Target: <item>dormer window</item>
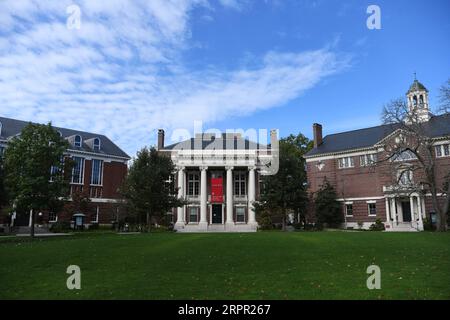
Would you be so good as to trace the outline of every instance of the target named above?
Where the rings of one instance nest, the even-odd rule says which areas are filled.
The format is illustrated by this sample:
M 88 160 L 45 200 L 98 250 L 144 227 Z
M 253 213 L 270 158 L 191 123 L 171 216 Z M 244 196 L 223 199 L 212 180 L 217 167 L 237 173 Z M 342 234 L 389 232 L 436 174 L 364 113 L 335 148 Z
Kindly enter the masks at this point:
M 2 134 L 2 124 L 0 121 L 0 137 Z
M 93 141 L 93 147 L 94 151 L 99 151 L 101 146 L 101 142 L 99 138 L 95 138 Z
M 74 139 L 74 146 L 77 147 L 81 147 L 82 145 L 82 140 L 81 136 L 77 135 L 76 135 Z

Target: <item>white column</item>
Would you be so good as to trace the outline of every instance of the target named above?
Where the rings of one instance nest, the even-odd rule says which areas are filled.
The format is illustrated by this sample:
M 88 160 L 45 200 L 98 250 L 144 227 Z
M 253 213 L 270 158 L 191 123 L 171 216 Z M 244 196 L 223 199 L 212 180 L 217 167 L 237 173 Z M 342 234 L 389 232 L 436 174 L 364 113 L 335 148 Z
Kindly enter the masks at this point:
M 232 174 L 233 167 L 226 167 L 226 172 L 227 170 L 226 177 L 227 177 L 226 184 L 226 224 L 233 225 L 234 225 L 233 216 L 233 172 Z
M 422 200 L 420 196 L 417 197 L 418 211 L 419 219 L 418 228 L 421 232 L 422 231 L 424 230 L 423 225 L 423 220 L 422 213 L 423 215 L 422 208 Z
M 181 166 L 178 170 L 178 197 L 180 198 L 184 198 L 185 196 L 185 168 Z M 184 227 L 185 223 L 185 210 L 184 206 L 177 208 L 177 215 L 176 228 L 183 227 Z
M 255 193 L 255 167 L 249 167 L 248 196 L 248 223 L 251 224 L 256 224 L 256 221 L 254 209 Z
M 410 206 L 411 210 L 410 208 L 411 212 L 411 221 L 414 222 L 416 221 L 414 210 L 414 200 L 413 202 L 414 197 L 412 196 L 410 196 Z
M 200 167 L 201 172 L 200 191 L 201 204 L 200 211 L 200 221 L 199 226 L 203 228 L 207 228 L 207 167 Z
M 392 199 L 391 197 L 391 211 L 393 219 L 393 223 L 395 227 L 397 225 L 397 221 L 396 204 L 396 200 L 394 196 Z
M 390 225 L 391 224 L 390 217 L 390 208 L 389 199 L 387 196 L 385 199 L 385 203 L 386 219 L 386 223 Z
M 29 217 L 29 227 L 33 226 L 32 225 L 32 220 L 33 210 L 30 210 Z

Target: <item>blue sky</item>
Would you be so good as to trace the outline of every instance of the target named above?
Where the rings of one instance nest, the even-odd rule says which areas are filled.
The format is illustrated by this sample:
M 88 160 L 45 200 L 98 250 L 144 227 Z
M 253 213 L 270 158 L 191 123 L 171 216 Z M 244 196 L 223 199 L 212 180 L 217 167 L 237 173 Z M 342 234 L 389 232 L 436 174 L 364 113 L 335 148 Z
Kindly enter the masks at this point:
M 0 8 L 0 115 L 41 122 L 52 121 L 54 125 L 106 134 L 131 155 L 144 145 L 155 144 L 157 128 L 165 128 L 169 139 L 175 129 L 184 128 L 192 132 L 194 121 L 203 121 L 204 128 L 237 129 L 279 128 L 281 136 L 299 132 L 311 137 L 311 123 L 323 123 L 325 134 L 378 125 L 383 104 L 404 94 L 413 80 L 413 72 L 430 91 L 430 100 L 432 107 L 438 104 L 438 89 L 450 76 L 450 2 L 446 0 L 425 1 L 259 0 L 235 0 L 65 1 L 2 1 Z M 366 8 L 373 3 L 381 8 L 381 30 L 368 30 Z M 80 29 L 67 28 L 68 6 L 78 4 L 81 14 Z

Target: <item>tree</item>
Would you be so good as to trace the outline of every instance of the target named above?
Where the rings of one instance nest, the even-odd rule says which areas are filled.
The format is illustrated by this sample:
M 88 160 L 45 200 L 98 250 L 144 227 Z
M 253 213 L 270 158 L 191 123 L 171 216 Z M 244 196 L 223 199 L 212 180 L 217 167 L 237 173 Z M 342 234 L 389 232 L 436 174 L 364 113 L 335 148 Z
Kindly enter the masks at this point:
M 398 132 L 396 137 L 386 142 L 384 147 L 385 156 L 377 162 L 384 162 L 389 163 L 393 179 L 395 183 L 400 189 L 404 188 L 401 183 L 410 172 L 415 172 L 414 181 L 410 181 L 407 186 L 411 193 L 416 192 L 421 193 L 425 190 L 431 194 L 431 200 L 434 211 L 437 213 L 437 231 L 446 231 L 450 200 L 450 171 L 442 176 L 438 176 L 435 149 L 435 139 L 429 136 L 429 132 L 427 122 L 421 121 L 417 112 L 411 112 L 405 99 L 401 98 L 392 101 L 383 108 L 383 120 L 385 124 L 391 124 Z M 441 88 L 441 98 L 445 96 L 447 107 L 450 103 L 450 96 L 448 95 L 450 83 L 449 81 L 446 86 Z M 411 161 L 405 165 L 397 161 L 393 161 L 406 153 L 410 154 Z M 443 201 L 439 204 L 439 193 Z
M 78 213 L 85 213 L 89 210 L 89 205 L 91 201 L 87 193 L 78 191 L 79 192 L 73 192 L 71 196 L 71 200 L 73 200 L 68 203 L 66 210 L 72 215 Z
M 325 223 L 331 226 L 335 227 L 343 222 L 343 216 L 339 202 L 337 200 L 337 195 L 336 191 L 325 177 L 323 183 L 320 189 L 316 192 L 314 201 L 315 205 L 315 210 L 317 222 L 319 225 L 323 225 Z
M 289 213 L 299 214 L 305 211 L 307 202 L 305 161 L 303 155 L 311 148 L 312 144 L 304 135 L 300 134 L 296 136 L 292 135 L 280 140 L 279 149 L 279 169 L 276 175 L 272 175 L 262 176 L 262 186 L 259 200 L 255 205 L 255 209 L 259 217 L 264 217 L 264 221 L 271 221 L 272 218 L 277 216 L 281 217 L 283 229 L 285 231 L 287 217 Z
M 450 111 L 450 80 L 449 78 L 445 84 L 441 86 L 440 91 L 439 99 L 440 101 L 440 105 L 439 112 L 445 113 L 449 113 Z
M 34 124 L 29 123 L 22 131 L 21 134 L 13 138 L 9 141 L 5 153 L 5 170 L 6 174 L 5 179 L 6 186 L 9 196 L 11 207 L 22 208 L 31 213 L 31 236 L 34 237 L 34 225 L 36 213 L 45 210 L 51 210 L 62 205 L 67 195 L 69 188 L 69 177 L 68 173 L 70 172 L 69 162 L 64 161 L 64 153 L 68 147 L 68 144 L 49 123 L 48 125 Z
M 7 199 L 8 199 L 5 186 L 5 178 L 4 165 L 3 156 L 0 152 L 0 215 L 2 209 L 7 203 Z
M 154 148 L 149 149 L 145 148 L 137 153 L 137 155 L 129 169 L 128 174 L 121 188 L 121 193 L 126 200 L 129 212 L 135 215 L 139 222 L 145 221 L 149 230 L 152 220 L 160 221 L 166 215 L 168 211 L 175 207 L 179 207 L 185 204 L 184 200 L 177 197 L 177 190 L 171 177 L 175 169 L 172 160 L 168 157 L 162 155 Z

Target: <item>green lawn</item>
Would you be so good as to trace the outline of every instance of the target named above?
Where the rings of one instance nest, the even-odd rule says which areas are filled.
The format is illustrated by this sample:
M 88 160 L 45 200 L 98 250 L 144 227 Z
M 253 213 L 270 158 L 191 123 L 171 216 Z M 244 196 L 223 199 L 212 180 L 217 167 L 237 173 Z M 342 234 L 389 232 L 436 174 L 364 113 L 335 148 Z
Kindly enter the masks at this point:
M 19 242 L 0 238 L 0 299 L 91 299 L 95 298 L 106 299 L 118 298 L 129 299 L 450 299 L 450 233 L 440 234 L 434 233 L 328 232 L 293 232 L 289 233 L 273 232 L 260 232 L 251 234 L 177 234 L 163 233 L 132 235 L 103 234 L 77 235 L 73 237 Z M 70 291 L 66 287 L 66 267 L 72 264 L 79 265 L 82 272 L 82 289 Z M 368 290 L 366 286 L 366 267 L 374 263 L 381 268 L 381 290 Z

